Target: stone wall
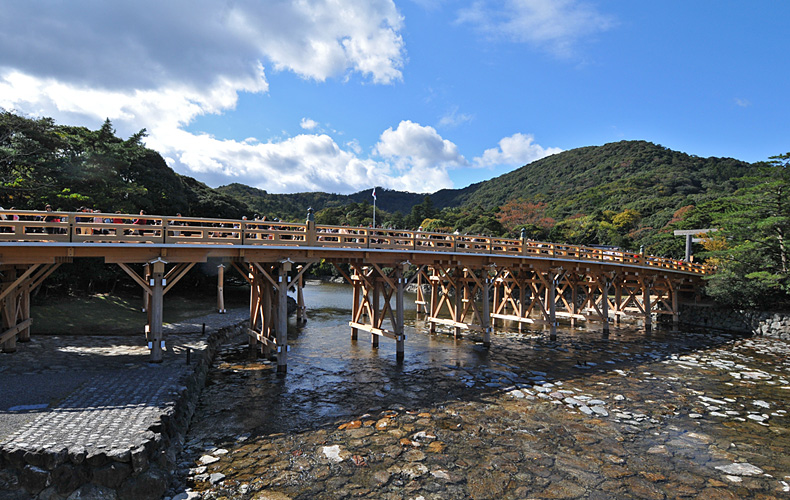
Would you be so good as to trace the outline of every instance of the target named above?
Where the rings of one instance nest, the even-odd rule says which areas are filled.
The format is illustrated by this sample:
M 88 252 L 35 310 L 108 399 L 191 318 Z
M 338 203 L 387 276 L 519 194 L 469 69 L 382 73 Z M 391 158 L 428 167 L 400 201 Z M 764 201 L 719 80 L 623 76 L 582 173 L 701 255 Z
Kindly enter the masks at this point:
M 690 305 L 682 305 L 679 318 L 682 326 L 706 328 L 775 337 L 790 340 L 790 313 L 783 313 L 760 311 L 751 311 L 717 307 Z
M 0 499 L 43 498 L 112 498 L 122 500 L 160 499 L 167 491 L 178 453 L 183 445 L 186 432 L 217 348 L 226 340 L 245 328 L 242 324 L 213 331 L 206 341 L 206 347 L 193 355 L 192 368 L 179 380 L 178 389 L 158 420 L 141 436 L 135 438 L 140 445 L 133 449 L 111 449 L 106 452 L 96 451 L 87 452 L 83 447 L 54 449 L 3 449 L 0 455 L 0 481 L 7 486 L 14 485 L 13 491 L 0 492 Z

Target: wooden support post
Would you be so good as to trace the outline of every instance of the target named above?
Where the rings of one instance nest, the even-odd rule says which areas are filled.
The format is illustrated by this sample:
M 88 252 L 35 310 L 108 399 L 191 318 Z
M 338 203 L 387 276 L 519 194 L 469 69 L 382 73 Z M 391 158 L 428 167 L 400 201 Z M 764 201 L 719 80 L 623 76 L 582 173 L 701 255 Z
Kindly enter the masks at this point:
M 493 281 L 493 304 L 494 312 L 496 313 L 500 311 L 499 292 L 499 283 L 496 278 Z M 497 319 L 496 317 L 490 319 L 491 323 L 490 324 L 492 328 L 495 328 Z M 506 312 L 504 308 L 500 309 L 502 314 Z M 501 320 L 501 325 L 504 325 L 504 320 Z
M 571 309 L 571 327 L 575 329 L 576 323 L 576 316 L 578 313 L 578 283 L 576 280 L 576 275 L 574 275 L 572 280 L 570 280 L 571 284 L 571 302 L 572 300 Z
M 483 323 L 481 326 L 483 333 L 483 344 L 486 348 L 490 347 L 491 343 L 492 322 L 490 312 L 490 305 L 489 294 L 492 281 L 488 275 L 488 271 L 484 268 L 481 274 L 481 279 L 480 281 L 482 285 L 481 291 L 482 295 L 482 309 L 480 317 Z
M 277 355 L 277 373 L 283 375 L 287 372 L 287 354 L 288 350 L 287 339 L 287 304 L 288 274 L 291 269 L 291 262 L 287 260 L 281 262 L 279 267 L 277 289 L 277 318 L 276 333 Z
M 615 282 L 615 319 L 616 325 L 620 326 L 621 318 L 622 296 L 622 278 L 618 278 Z
M 645 317 L 644 324 L 646 332 L 649 333 L 652 331 L 652 310 L 651 297 L 652 285 L 653 284 L 644 279 L 643 284 L 643 304 Z
M 0 305 L 2 305 L 2 320 L 3 332 L 8 331 L 16 325 L 16 293 L 12 290 L 6 294 Z M 3 269 L 3 292 L 13 285 L 16 278 L 16 268 L 12 266 L 8 266 Z M 17 349 L 17 334 L 10 334 L 9 338 L 3 343 L 3 352 L 8 353 L 14 353 Z
M 258 339 L 252 332 L 256 331 L 257 322 L 259 318 L 260 296 L 259 292 L 260 284 L 255 271 L 251 268 L 249 276 L 250 286 L 249 320 L 248 337 L 249 353 L 251 358 L 257 357 L 258 343 Z
M 519 272 L 519 276 L 515 277 L 515 287 L 519 290 L 518 307 L 518 314 L 519 319 L 525 319 L 524 308 L 526 297 L 526 290 L 525 281 L 521 275 L 523 273 Z M 518 333 L 521 334 L 523 322 L 519 320 L 518 325 Z M 532 296 L 533 294 L 538 293 L 531 289 L 530 290 L 530 296 L 533 300 L 537 298 Z
M 438 310 L 437 306 L 438 302 L 438 282 L 436 279 L 432 279 L 430 285 L 431 283 L 431 294 L 430 309 L 429 313 L 430 317 L 438 317 Z M 436 331 L 436 323 L 431 321 L 429 325 L 429 332 L 433 335 Z M 433 278 L 439 278 L 438 274 L 435 268 L 433 268 Z
M 143 289 L 142 304 L 141 312 L 147 312 L 149 307 L 150 295 L 146 289 Z M 150 267 L 148 263 L 143 264 L 143 277 L 146 283 L 150 281 Z M 150 322 L 150 316 L 149 319 Z
M 298 324 L 303 324 L 307 322 L 306 315 L 306 306 L 304 298 L 304 290 L 303 292 L 304 282 L 303 275 L 301 272 L 302 266 L 299 266 L 300 273 L 299 273 L 296 285 L 297 305 L 297 317 L 296 319 Z
M 362 285 L 360 279 L 353 279 L 352 282 L 352 318 L 354 322 L 358 321 L 360 316 L 359 316 L 362 298 Z M 358 341 L 358 329 L 352 326 L 351 331 L 351 341 Z M 359 278 L 359 275 L 355 276 Z
M 601 312 L 603 324 L 603 332 L 604 336 L 608 336 L 610 331 L 609 322 L 609 304 L 608 299 L 611 282 L 607 276 L 604 276 L 602 286 L 602 293 Z
M 422 288 L 422 269 L 418 267 L 417 282 L 417 292 L 416 309 L 416 313 L 419 314 L 425 312 L 425 301 L 424 294 Z
M 371 303 L 373 316 L 371 319 L 371 325 L 375 328 L 380 328 L 382 319 L 381 317 L 380 300 L 381 288 L 383 284 L 374 270 L 372 275 L 373 287 L 371 299 Z M 371 333 L 371 344 L 372 348 L 377 349 L 379 346 L 379 336 Z
M 463 299 L 466 292 L 466 288 L 464 283 L 463 272 L 461 268 L 456 267 L 453 277 L 453 285 L 455 293 L 455 301 L 452 319 L 456 324 L 463 321 Z M 455 339 L 459 338 L 461 334 L 461 328 L 458 326 L 454 326 L 453 329 Z
M 218 282 L 217 289 L 217 303 L 218 313 L 222 314 L 226 313 L 224 297 L 224 272 L 225 266 L 221 264 L 218 267 L 218 274 L 217 278 Z
M 262 336 L 268 340 L 271 340 L 276 316 L 273 298 L 275 291 L 273 287 L 268 281 L 261 279 L 260 287 L 261 303 L 260 307 L 261 325 Z M 262 354 L 265 359 L 270 359 L 272 355 L 272 344 L 265 341 L 261 347 Z
M 396 340 L 396 363 L 403 363 L 405 356 L 405 339 L 404 316 L 404 285 L 405 279 L 403 276 L 405 270 L 408 269 L 409 263 L 402 263 L 402 265 L 396 268 L 396 272 L 395 276 L 396 280 L 396 319 L 394 329 Z
M 20 310 L 21 316 L 19 319 L 23 322 L 30 319 L 30 282 L 29 280 L 20 287 Z M 30 323 L 28 320 L 28 326 L 20 330 L 19 335 L 19 342 L 26 342 L 30 341 Z
M 549 320 L 550 324 L 550 340 L 556 340 L 557 334 L 556 305 L 556 291 L 558 284 L 558 274 L 551 270 L 549 274 L 550 280 L 550 285 L 548 289 Z
M 679 313 L 678 296 L 680 287 L 680 283 L 672 282 L 669 288 L 672 295 L 671 301 L 672 307 L 672 331 L 677 332 L 679 328 Z
M 151 350 L 149 361 L 153 363 L 161 363 L 163 360 L 163 350 L 164 346 L 163 331 L 163 306 L 164 286 L 163 281 L 166 262 L 160 259 L 151 262 L 152 272 L 149 279 L 149 285 L 152 291 L 150 304 L 151 314 L 151 320 L 149 324 L 149 329 L 150 335 L 149 342 L 149 346 Z

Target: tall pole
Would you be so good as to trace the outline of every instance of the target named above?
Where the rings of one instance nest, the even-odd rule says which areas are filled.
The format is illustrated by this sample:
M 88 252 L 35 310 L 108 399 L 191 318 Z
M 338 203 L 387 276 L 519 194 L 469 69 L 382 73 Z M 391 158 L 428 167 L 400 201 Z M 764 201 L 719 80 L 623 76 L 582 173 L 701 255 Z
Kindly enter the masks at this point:
M 376 226 L 376 200 L 375 189 L 374 187 L 373 201 L 374 199 L 373 208 L 373 227 L 375 230 Z

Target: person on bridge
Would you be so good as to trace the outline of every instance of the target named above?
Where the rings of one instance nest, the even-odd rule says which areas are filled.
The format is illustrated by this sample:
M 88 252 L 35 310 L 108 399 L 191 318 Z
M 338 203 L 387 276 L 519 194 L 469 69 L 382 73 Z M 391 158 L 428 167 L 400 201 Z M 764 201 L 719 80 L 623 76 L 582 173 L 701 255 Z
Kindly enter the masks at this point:
M 133 224 L 138 225 L 147 225 L 149 221 L 141 216 L 145 216 L 145 211 L 141 209 L 139 215 L 142 217 L 137 218 L 133 223 Z M 134 232 L 138 235 L 144 235 L 145 233 L 146 232 L 141 229 L 138 230 Z
M 52 213 L 52 208 L 48 203 L 45 207 L 45 211 L 49 214 L 43 218 L 44 222 L 61 222 L 61 219 L 53 214 Z M 45 229 L 48 234 L 53 234 L 59 231 L 55 227 L 49 226 L 45 228 Z

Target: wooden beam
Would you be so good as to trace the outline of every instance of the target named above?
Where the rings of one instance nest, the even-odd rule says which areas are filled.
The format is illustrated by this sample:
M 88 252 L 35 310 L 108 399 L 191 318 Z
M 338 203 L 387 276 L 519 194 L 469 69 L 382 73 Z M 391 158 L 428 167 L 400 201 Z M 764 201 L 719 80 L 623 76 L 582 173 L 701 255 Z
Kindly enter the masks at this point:
M 148 283 L 133 270 L 124 263 L 119 263 L 116 264 L 122 269 L 135 281 L 149 294 L 153 293 Z
M 29 327 L 32 323 L 32 319 L 28 318 L 12 327 L 1 334 L 0 335 L 0 344 L 2 344 L 16 335 L 21 331 Z
M 33 273 L 42 264 L 35 264 L 30 267 L 19 277 L 13 282 L 5 287 L 0 294 L 0 300 L 4 299 L 5 297 L 13 291 Z
M 165 294 L 179 281 L 187 274 L 196 263 L 192 262 L 193 263 L 183 263 L 179 264 L 175 267 L 167 274 L 165 278 L 168 283 L 163 292 Z M 171 278 L 169 278 L 177 268 L 181 268 L 177 275 Z

